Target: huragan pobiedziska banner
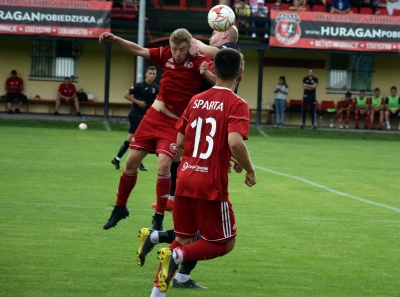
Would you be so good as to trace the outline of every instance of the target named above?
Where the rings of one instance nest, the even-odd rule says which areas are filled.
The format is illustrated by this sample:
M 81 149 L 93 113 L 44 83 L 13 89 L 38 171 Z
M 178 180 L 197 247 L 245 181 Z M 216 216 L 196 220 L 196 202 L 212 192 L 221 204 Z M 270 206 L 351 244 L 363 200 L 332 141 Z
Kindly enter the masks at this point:
M 0 0 L 0 34 L 15 35 L 45 35 L 65 37 L 92 38 L 97 38 L 103 31 L 110 31 L 111 13 L 111 2 L 91 1 L 75 1 L 49 0 L 45 1 L 39 0 Z
M 312 12 L 298 12 L 271 10 L 271 27 L 270 46 L 279 47 L 319 49 L 327 49 L 376 52 L 400 52 L 400 17 L 379 15 L 347 14 L 343 14 Z

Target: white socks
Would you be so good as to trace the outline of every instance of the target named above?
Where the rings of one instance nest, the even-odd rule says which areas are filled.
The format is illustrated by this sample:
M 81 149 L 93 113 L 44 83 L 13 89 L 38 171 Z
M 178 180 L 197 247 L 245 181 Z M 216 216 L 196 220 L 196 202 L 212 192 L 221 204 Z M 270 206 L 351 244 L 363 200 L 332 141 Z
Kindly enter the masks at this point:
M 118 161 L 122 160 L 120 158 L 116 156 L 115 159 Z
M 166 295 L 166 294 L 161 292 L 158 288 L 154 287 L 153 286 L 152 292 L 150 296 L 151 297 L 165 297 Z
M 150 241 L 154 244 L 159 244 L 159 236 L 158 231 L 153 231 L 150 235 Z
M 182 274 L 178 272 L 175 277 L 175 278 L 178 282 L 183 283 L 189 280 L 190 279 L 190 275 Z

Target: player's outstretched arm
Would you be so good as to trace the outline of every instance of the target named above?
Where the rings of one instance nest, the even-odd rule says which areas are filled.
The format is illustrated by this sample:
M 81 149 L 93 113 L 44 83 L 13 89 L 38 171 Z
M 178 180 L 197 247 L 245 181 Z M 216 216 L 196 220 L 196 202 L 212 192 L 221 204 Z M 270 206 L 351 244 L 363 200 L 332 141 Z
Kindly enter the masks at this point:
M 247 147 L 244 142 L 243 137 L 240 133 L 232 132 L 228 136 L 228 143 L 233 156 L 237 161 L 246 171 L 246 176 L 245 183 L 250 187 L 256 184 L 257 180 L 254 167 L 250 159 L 249 153 Z
M 114 35 L 114 34 L 107 32 L 103 32 L 99 37 L 99 42 L 109 41 L 114 43 L 120 46 L 130 53 L 131 54 L 135 56 L 140 56 L 146 59 L 150 59 L 150 53 L 148 49 L 140 46 L 135 43 L 128 41 Z
M 207 57 L 208 58 L 213 60 L 215 56 L 219 49 L 216 47 L 209 46 L 200 41 L 196 39 L 192 38 L 192 43 L 189 52 L 193 55 L 201 54 Z

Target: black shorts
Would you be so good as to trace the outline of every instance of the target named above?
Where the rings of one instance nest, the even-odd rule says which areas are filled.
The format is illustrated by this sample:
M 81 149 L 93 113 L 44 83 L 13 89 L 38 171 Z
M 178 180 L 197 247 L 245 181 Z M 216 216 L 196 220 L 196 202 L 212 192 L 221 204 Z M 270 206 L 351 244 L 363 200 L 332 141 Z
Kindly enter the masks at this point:
M 135 112 L 134 111 L 130 111 L 128 117 L 130 125 L 129 130 L 129 134 L 134 134 L 134 133 L 137 129 L 143 117 Z
M 13 99 L 16 99 L 25 104 L 27 101 L 27 96 L 23 95 L 25 94 L 19 93 L 7 93 L 6 98 L 6 102 L 8 103 L 12 102 Z

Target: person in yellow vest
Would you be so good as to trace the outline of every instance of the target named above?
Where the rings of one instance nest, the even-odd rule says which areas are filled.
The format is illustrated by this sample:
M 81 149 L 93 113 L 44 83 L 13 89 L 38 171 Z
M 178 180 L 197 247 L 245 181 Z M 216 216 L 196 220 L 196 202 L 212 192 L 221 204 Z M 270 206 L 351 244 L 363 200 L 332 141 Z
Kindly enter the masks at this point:
M 390 124 L 389 118 L 391 117 L 395 117 L 399 118 L 400 116 L 400 99 L 398 95 L 397 94 L 397 89 L 394 85 L 391 89 L 390 94 L 391 92 L 390 96 L 387 97 L 385 101 L 385 111 L 386 129 L 389 130 L 391 129 Z M 399 131 L 400 129 L 400 124 L 399 126 Z
M 365 95 L 365 90 L 360 90 L 360 91 L 359 95 L 355 96 L 355 113 L 354 117 L 355 121 L 355 127 L 356 129 L 360 129 L 359 125 L 358 124 L 359 119 L 359 115 L 363 115 L 365 116 L 364 129 L 368 129 L 369 117 L 370 113 L 369 108 L 369 102 L 366 96 Z
M 384 100 L 380 94 L 380 89 L 375 87 L 374 91 L 374 95 L 370 97 L 370 125 L 371 129 L 374 129 L 374 119 L 375 115 L 379 115 L 379 125 L 378 129 L 382 131 L 383 126 L 384 106 Z

